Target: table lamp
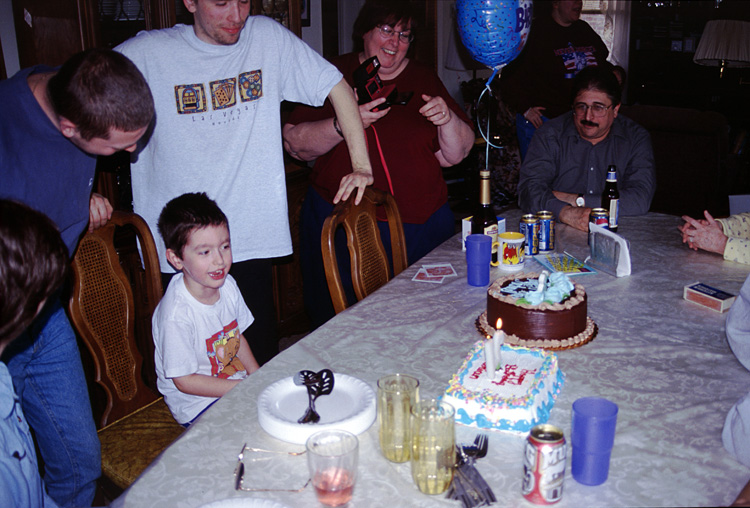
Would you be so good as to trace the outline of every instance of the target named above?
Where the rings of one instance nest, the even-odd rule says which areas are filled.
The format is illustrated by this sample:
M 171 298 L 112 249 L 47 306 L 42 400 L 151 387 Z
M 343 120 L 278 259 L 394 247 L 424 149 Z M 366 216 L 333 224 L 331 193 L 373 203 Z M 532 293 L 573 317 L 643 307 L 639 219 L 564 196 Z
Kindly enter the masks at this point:
M 708 66 L 720 66 L 720 79 L 726 67 L 750 67 L 750 22 L 737 20 L 712 20 L 707 22 L 693 59 L 695 63 Z

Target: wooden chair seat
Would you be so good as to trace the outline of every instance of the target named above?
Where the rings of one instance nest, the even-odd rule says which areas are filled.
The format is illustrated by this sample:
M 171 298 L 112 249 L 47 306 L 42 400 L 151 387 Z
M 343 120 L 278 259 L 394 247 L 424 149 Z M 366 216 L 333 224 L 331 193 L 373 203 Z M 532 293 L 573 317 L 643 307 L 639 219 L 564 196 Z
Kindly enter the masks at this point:
M 368 187 L 359 205 L 354 205 L 354 192 L 347 201 L 337 203 L 329 217 L 325 220 L 321 237 L 321 246 L 327 282 L 336 314 L 342 311 L 349 306 L 338 267 L 334 238 L 338 227 L 344 227 L 351 261 L 351 278 L 357 299 L 361 300 L 379 288 L 391 278 L 390 264 L 382 241 L 377 223 L 376 211 L 381 205 L 385 210 L 390 232 L 393 263 L 393 276 L 397 275 L 407 267 L 406 245 L 402 222 L 398 208 L 392 195 L 373 187 Z

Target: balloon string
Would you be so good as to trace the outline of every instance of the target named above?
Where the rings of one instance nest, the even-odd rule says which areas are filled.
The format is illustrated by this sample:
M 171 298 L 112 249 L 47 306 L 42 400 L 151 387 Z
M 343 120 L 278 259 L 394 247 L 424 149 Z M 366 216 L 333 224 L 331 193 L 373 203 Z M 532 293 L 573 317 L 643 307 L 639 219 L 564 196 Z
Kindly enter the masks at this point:
M 493 80 L 497 74 L 499 72 L 500 68 L 497 68 L 493 70 L 493 72 L 490 77 L 487 81 L 485 87 L 486 89 L 490 89 L 490 84 Z
M 487 167 L 489 167 L 489 147 L 501 149 L 505 147 L 497 145 L 492 143 L 489 139 L 489 134 L 491 118 L 490 114 L 491 110 L 489 101 L 488 99 L 487 112 L 487 127 L 486 132 L 482 130 L 482 126 L 478 122 L 477 124 L 479 128 L 480 133 L 487 145 L 486 148 L 486 157 Z M 490 91 L 490 101 L 492 96 L 488 85 L 481 93 L 478 99 L 477 104 L 477 111 L 479 111 L 479 105 L 481 102 L 483 97 L 487 91 Z M 489 86 L 489 80 L 488 83 Z

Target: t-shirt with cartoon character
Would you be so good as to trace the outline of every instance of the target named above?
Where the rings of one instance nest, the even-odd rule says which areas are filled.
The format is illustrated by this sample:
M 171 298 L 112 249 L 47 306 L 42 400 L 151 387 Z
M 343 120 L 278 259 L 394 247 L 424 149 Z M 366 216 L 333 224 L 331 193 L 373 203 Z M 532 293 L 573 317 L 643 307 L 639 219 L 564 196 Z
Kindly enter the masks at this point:
M 155 364 L 157 376 L 157 385 L 174 417 L 181 424 L 189 423 L 217 398 L 192 395 L 179 391 L 173 382 L 173 378 L 194 374 L 199 374 L 231 379 L 244 379 L 247 375 L 246 369 L 237 356 L 240 346 L 241 334 L 254 320 L 244 301 L 234 279 L 229 275 L 221 288 L 218 301 L 211 305 L 202 304 L 189 293 L 184 283 L 183 274 L 179 273 L 172 278 L 165 294 L 155 311 L 152 320 L 153 335 L 155 346 Z

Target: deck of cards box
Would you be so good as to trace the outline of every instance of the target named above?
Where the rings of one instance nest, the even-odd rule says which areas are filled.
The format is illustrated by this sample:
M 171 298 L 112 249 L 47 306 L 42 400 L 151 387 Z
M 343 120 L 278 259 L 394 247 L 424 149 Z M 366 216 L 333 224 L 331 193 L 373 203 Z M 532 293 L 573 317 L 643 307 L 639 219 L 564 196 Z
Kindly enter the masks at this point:
M 471 220 L 473 216 L 470 216 L 462 219 L 462 250 L 465 252 L 466 248 L 465 241 L 466 243 L 466 238 L 471 232 Z M 506 227 L 505 218 L 497 216 L 498 226 L 498 234 L 506 232 Z
M 702 283 L 697 282 L 685 286 L 683 296 L 684 299 L 703 306 L 718 312 L 723 312 L 729 309 L 736 299 L 736 296 L 721 290 L 712 287 Z

